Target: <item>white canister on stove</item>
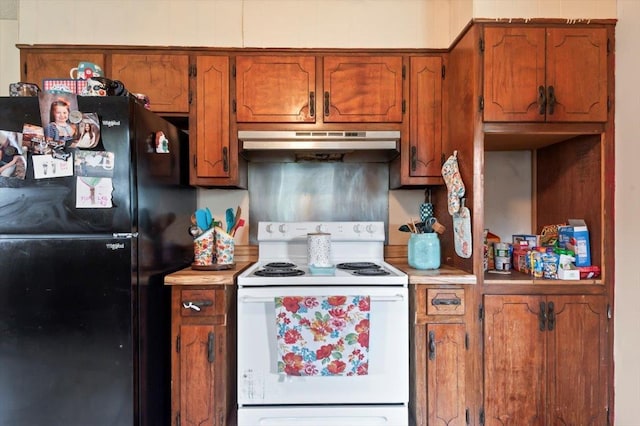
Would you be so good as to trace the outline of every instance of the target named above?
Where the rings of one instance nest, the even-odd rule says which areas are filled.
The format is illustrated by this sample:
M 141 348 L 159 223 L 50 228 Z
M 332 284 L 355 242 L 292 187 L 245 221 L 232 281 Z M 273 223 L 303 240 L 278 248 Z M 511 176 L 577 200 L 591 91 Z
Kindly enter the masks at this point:
M 307 233 L 307 241 L 308 263 L 313 266 L 322 267 L 331 267 L 331 233 L 321 233 Z

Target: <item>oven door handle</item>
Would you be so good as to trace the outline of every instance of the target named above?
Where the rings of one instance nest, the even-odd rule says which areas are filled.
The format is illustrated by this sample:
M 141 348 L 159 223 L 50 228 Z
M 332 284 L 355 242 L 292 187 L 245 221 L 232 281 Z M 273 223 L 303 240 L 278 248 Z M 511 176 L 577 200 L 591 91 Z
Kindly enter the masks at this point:
M 273 302 L 276 296 L 272 297 L 259 297 L 247 296 L 243 296 L 238 299 L 240 303 L 260 303 Z M 371 301 L 382 302 L 390 302 L 403 301 L 405 296 L 399 294 L 391 296 L 370 296 Z

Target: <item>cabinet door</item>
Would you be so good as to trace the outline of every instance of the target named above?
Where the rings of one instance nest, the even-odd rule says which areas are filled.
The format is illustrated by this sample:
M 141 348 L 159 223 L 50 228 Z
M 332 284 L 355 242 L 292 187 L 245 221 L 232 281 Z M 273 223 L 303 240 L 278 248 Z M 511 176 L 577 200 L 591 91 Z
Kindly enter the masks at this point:
M 323 75 L 324 89 L 323 106 L 324 122 L 402 122 L 403 116 L 402 105 L 403 99 L 402 88 L 403 72 L 402 57 L 396 56 L 351 56 L 347 57 L 333 56 L 324 57 Z
M 166 54 L 119 54 L 113 53 L 111 57 L 111 73 L 107 75 L 113 79 L 121 81 L 130 92 L 146 94 L 150 100 L 150 107 L 154 112 L 175 113 L 187 113 L 189 109 L 189 88 L 188 55 Z
M 510 27 L 486 27 L 484 33 L 484 121 L 521 121 L 532 122 L 545 120 L 545 109 L 543 100 L 546 95 L 545 76 L 545 28 L 534 28 Z
M 540 320 L 545 311 L 541 309 L 541 303 L 546 302 L 543 296 L 484 296 L 485 313 L 484 318 L 484 392 L 485 426 L 509 426 L 532 425 L 545 426 L 546 388 L 546 348 L 545 341 L 547 333 L 545 323 Z
M 195 110 L 192 114 L 190 138 L 192 150 L 191 154 L 196 156 L 195 163 L 191 170 L 191 183 L 197 185 L 202 179 L 213 178 L 229 178 L 231 168 L 237 163 L 236 152 L 230 153 L 229 113 L 229 58 L 225 56 L 200 56 L 196 58 Z
M 226 349 L 217 347 L 216 345 L 224 344 L 224 339 L 219 337 L 224 333 L 224 328 L 207 325 L 182 325 L 180 329 L 179 368 L 180 397 L 179 406 L 179 417 L 181 425 L 215 425 L 224 424 L 215 420 L 219 410 L 216 409 L 216 382 L 222 380 L 222 377 L 218 377 L 215 360 L 218 353 L 226 353 Z
M 427 351 L 428 355 L 427 366 L 428 424 L 431 425 L 466 426 L 466 396 L 465 377 L 466 372 L 465 363 L 466 350 L 465 345 L 465 324 L 428 324 L 427 329 Z
M 410 57 L 410 91 L 409 132 L 408 151 L 403 148 L 402 152 L 406 158 L 404 169 L 408 169 L 408 178 L 435 177 L 441 177 L 442 152 L 442 57 Z
M 71 68 L 77 67 L 79 62 L 84 61 L 93 62 L 105 70 L 105 54 L 88 51 L 73 51 L 57 50 L 50 52 L 21 50 L 21 57 L 22 66 L 21 75 L 21 81 L 28 82 L 36 83 L 43 90 L 43 79 L 69 79 Z
M 547 32 L 547 55 L 546 59 L 547 71 L 546 81 L 547 87 L 547 121 L 602 122 L 607 121 L 607 60 L 607 32 L 605 28 L 549 28 Z
M 548 331 L 548 399 L 549 425 L 607 425 L 607 366 L 608 362 L 607 349 L 607 304 L 605 296 L 549 296 L 547 301 Z
M 236 61 L 236 121 L 241 122 L 315 122 L 316 109 L 315 88 L 316 71 L 315 64 L 315 57 L 311 56 L 237 56 Z

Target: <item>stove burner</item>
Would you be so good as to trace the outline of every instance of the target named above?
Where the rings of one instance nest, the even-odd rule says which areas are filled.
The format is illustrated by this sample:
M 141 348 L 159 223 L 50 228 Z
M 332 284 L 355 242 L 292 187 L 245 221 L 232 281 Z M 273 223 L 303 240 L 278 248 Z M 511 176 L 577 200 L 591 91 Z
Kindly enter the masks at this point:
M 356 270 L 380 269 L 380 266 L 374 263 L 370 262 L 348 262 L 346 263 L 341 263 L 337 265 L 337 269 Z
M 290 268 L 294 268 L 296 265 L 292 263 L 288 262 L 271 262 L 265 265 L 264 264 L 264 268 L 285 269 Z
M 354 270 L 351 272 L 355 275 L 368 276 L 377 276 L 390 275 L 390 272 L 380 268 L 377 264 L 375 268 L 361 269 Z
M 304 275 L 304 271 L 298 269 L 292 268 L 266 268 L 255 271 L 255 276 L 268 277 L 284 277 L 297 276 Z

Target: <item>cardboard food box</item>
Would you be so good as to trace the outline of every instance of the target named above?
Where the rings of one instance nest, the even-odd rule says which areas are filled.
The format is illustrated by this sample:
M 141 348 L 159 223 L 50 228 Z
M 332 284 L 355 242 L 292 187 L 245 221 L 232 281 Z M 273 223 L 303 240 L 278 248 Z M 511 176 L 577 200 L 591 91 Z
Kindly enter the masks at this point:
M 527 246 L 531 248 L 540 246 L 540 235 L 528 234 L 512 234 L 512 240 L 513 246 L 520 246 L 523 244 L 520 242 L 526 242 Z
M 558 243 L 561 248 L 566 248 L 573 251 L 575 254 L 575 265 L 579 267 L 590 266 L 591 264 L 589 234 L 587 226 L 584 220 L 580 219 L 568 219 L 568 225 L 559 227 L 558 232 Z
M 570 264 L 563 268 L 559 268 L 558 271 L 558 278 L 562 280 L 578 280 L 581 278 L 580 275 L 580 270 L 577 269 L 574 265 Z

